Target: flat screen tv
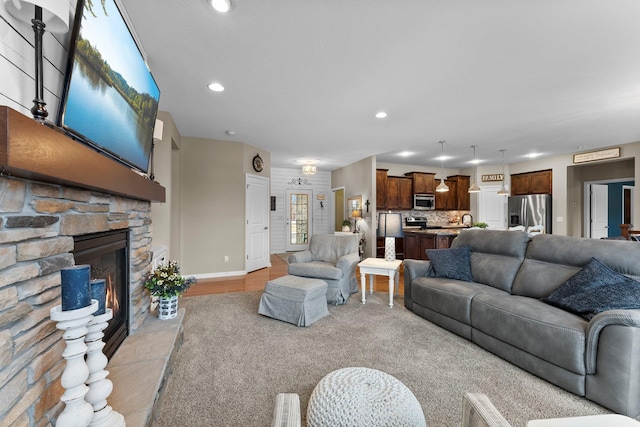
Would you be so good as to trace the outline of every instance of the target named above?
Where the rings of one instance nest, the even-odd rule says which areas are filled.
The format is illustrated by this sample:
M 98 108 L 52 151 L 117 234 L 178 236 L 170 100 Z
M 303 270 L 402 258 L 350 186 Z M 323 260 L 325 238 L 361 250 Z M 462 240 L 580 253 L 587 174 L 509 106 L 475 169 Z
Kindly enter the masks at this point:
M 57 124 L 73 136 L 123 163 L 144 173 L 148 172 L 160 92 L 156 83 L 118 5 L 115 0 L 88 1 L 79 0 L 76 12 L 64 89 L 61 101 Z

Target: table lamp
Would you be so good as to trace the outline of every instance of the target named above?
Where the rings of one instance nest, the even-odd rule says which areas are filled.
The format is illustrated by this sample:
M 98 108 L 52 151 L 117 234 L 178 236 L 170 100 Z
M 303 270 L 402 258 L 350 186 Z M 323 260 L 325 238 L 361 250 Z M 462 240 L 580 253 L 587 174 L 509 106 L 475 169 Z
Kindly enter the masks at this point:
M 4 0 L 4 4 L 7 12 L 20 21 L 27 23 L 32 23 L 32 27 L 35 35 L 34 41 L 35 61 L 35 83 L 36 93 L 31 111 L 35 119 L 43 122 L 48 115 L 46 108 L 46 104 L 43 98 L 43 67 L 42 38 L 45 31 L 45 26 L 50 32 L 57 33 L 66 33 L 69 29 L 69 17 L 70 9 L 68 0 Z
M 358 229 L 357 224 L 358 220 L 362 217 L 361 210 L 362 209 L 357 209 L 355 208 L 350 211 L 350 216 L 354 221 L 354 226 L 353 233 L 358 233 Z
M 398 213 L 387 213 L 379 213 L 378 222 L 377 237 L 385 237 L 385 261 L 395 261 L 395 238 L 399 237 L 403 237 L 402 220 L 402 214 Z

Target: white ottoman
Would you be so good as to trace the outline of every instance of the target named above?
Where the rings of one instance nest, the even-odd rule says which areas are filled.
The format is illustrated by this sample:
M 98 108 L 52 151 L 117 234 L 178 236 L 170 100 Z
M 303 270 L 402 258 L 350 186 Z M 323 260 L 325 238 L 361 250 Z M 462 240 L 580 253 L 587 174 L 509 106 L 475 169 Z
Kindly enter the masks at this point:
M 335 427 L 339 426 L 358 427 L 374 427 L 378 426 L 397 427 L 426 427 L 425 417 L 419 402 L 414 395 L 404 384 L 394 377 L 378 370 L 361 367 L 351 367 L 334 371 L 326 375 L 316 386 L 311 395 L 307 410 L 307 427 Z
M 273 318 L 300 326 L 308 326 L 329 314 L 326 298 L 327 283 L 322 280 L 288 275 L 268 281 L 260 301 L 258 313 Z

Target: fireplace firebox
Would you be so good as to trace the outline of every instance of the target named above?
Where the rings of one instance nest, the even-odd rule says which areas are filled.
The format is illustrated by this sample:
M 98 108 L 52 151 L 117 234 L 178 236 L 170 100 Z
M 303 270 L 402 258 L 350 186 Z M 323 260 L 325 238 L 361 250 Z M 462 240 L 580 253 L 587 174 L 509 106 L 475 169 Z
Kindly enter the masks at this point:
M 103 352 L 109 359 L 129 334 L 129 321 L 128 317 L 129 309 L 129 247 L 128 230 L 113 231 L 83 235 L 74 237 L 74 248 L 73 253 L 76 265 L 87 264 L 91 266 L 91 279 L 106 279 L 106 307 L 112 309 L 113 316 L 104 332 L 104 339 L 105 345 Z

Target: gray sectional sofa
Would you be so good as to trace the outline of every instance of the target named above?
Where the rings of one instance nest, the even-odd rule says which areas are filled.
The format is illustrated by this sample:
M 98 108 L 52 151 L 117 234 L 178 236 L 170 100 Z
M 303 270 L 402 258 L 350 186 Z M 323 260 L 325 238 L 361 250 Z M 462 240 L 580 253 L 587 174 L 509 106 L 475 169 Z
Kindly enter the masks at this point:
M 443 278 L 426 277 L 431 261 L 404 260 L 405 306 L 418 315 L 473 342 L 504 359 L 566 390 L 589 399 L 615 412 L 634 417 L 640 415 L 640 309 L 618 309 L 601 312 L 589 320 L 544 302 L 544 298 L 583 268 L 594 257 L 614 271 L 637 280 L 640 276 L 640 244 L 635 242 L 577 238 L 543 234 L 532 237 L 521 231 L 465 230 L 452 242 L 452 248 L 471 248 L 470 262 L 473 282 Z

